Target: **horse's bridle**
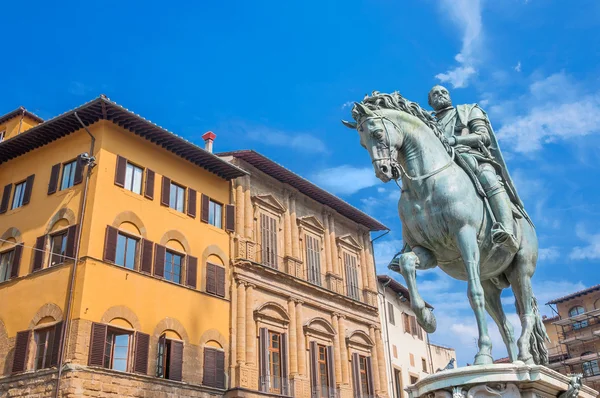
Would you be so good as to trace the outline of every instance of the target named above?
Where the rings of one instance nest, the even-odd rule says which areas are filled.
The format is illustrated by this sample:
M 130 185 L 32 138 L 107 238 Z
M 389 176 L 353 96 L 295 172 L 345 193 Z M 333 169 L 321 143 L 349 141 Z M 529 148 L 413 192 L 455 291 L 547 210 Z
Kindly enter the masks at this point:
M 422 181 L 444 170 L 449 167 L 454 163 L 455 153 L 454 148 L 450 146 L 451 152 L 451 158 L 449 162 L 443 166 L 433 171 L 421 176 L 416 176 L 414 177 L 407 174 L 403 167 L 392 155 L 390 135 L 386 125 L 383 121 L 387 120 L 389 122 L 399 131 L 401 131 L 400 127 L 392 120 L 385 116 L 378 115 L 374 112 L 375 116 L 365 117 L 361 123 L 357 127 L 358 131 L 366 121 L 373 119 L 377 119 L 381 120 L 386 134 L 387 140 L 386 146 L 389 154 L 387 159 L 385 157 L 381 158 L 372 158 L 372 164 L 378 161 L 387 160 L 389 163 L 392 168 L 396 167 L 400 170 L 400 174 L 399 178 L 402 179 L 405 177 L 411 181 Z

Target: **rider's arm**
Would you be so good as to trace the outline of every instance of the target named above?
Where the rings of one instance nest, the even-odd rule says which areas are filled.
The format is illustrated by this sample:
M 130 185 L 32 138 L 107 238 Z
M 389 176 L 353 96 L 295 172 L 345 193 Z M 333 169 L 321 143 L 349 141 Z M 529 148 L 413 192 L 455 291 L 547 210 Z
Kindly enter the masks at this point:
M 476 148 L 483 146 L 490 146 L 490 134 L 487 121 L 483 112 L 476 106 L 471 112 L 469 119 L 468 126 L 470 134 L 461 136 L 455 136 L 455 145 L 464 145 Z

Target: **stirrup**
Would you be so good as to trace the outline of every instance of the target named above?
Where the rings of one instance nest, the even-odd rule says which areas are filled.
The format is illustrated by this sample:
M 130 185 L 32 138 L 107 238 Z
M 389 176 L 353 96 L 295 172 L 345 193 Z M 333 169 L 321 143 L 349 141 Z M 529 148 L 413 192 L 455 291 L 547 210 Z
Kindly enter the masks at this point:
M 516 252 L 519 246 L 514 235 L 506 231 L 502 224 L 496 222 L 492 227 L 492 242 L 499 245 L 506 246 L 511 252 Z

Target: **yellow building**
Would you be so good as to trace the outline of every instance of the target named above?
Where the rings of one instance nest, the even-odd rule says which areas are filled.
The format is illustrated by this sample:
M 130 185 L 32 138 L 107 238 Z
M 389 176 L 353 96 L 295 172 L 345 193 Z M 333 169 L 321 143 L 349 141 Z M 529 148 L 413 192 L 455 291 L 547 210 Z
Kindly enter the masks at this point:
M 600 355 L 600 284 L 592 287 L 553 300 L 548 303 L 554 310 L 557 315 L 551 318 L 545 318 L 544 323 L 551 341 L 549 348 L 549 367 L 563 374 L 582 373 L 584 384 L 596 390 L 600 390 L 600 369 L 599 365 Z
M 229 383 L 226 374 L 230 366 L 230 233 L 235 223 L 230 198 L 230 180 L 246 175 L 245 171 L 171 133 L 102 96 L 45 122 L 22 108 L 0 118 L 0 318 L 0 396 L 52 397 L 57 384 L 63 397 L 157 397 L 176 396 L 197 397 L 222 396 Z
M 234 181 L 236 222 L 233 244 L 231 334 L 231 388 L 226 397 L 273 397 L 280 396 L 341 398 L 388 396 L 386 370 L 377 300 L 377 284 L 370 231 L 387 230 L 384 225 L 271 160 L 253 151 L 246 150 L 219 154 L 223 158 L 249 172 L 248 176 L 238 178 Z

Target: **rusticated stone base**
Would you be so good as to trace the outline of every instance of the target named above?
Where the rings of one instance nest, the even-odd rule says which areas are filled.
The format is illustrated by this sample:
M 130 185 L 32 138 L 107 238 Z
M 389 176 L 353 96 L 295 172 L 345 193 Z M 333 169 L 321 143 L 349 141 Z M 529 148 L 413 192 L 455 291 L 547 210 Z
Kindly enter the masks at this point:
M 63 372 L 59 398 L 75 398 L 86 397 L 109 398 L 125 397 L 138 398 L 164 398 L 181 397 L 210 398 L 223 397 L 225 392 L 217 389 L 140 375 L 118 372 L 104 369 L 90 368 L 74 365 L 67 365 Z M 56 380 L 56 369 L 21 374 L 0 379 L 0 397 L 12 397 L 47 398 L 53 397 Z
M 444 371 L 425 377 L 415 384 L 406 388 L 410 398 L 557 398 L 592 398 L 599 394 L 590 388 L 579 384 L 579 388 L 574 388 L 576 383 L 573 378 L 560 374 L 546 367 L 538 365 L 526 365 L 521 363 L 513 364 L 499 364 L 463 367 Z

